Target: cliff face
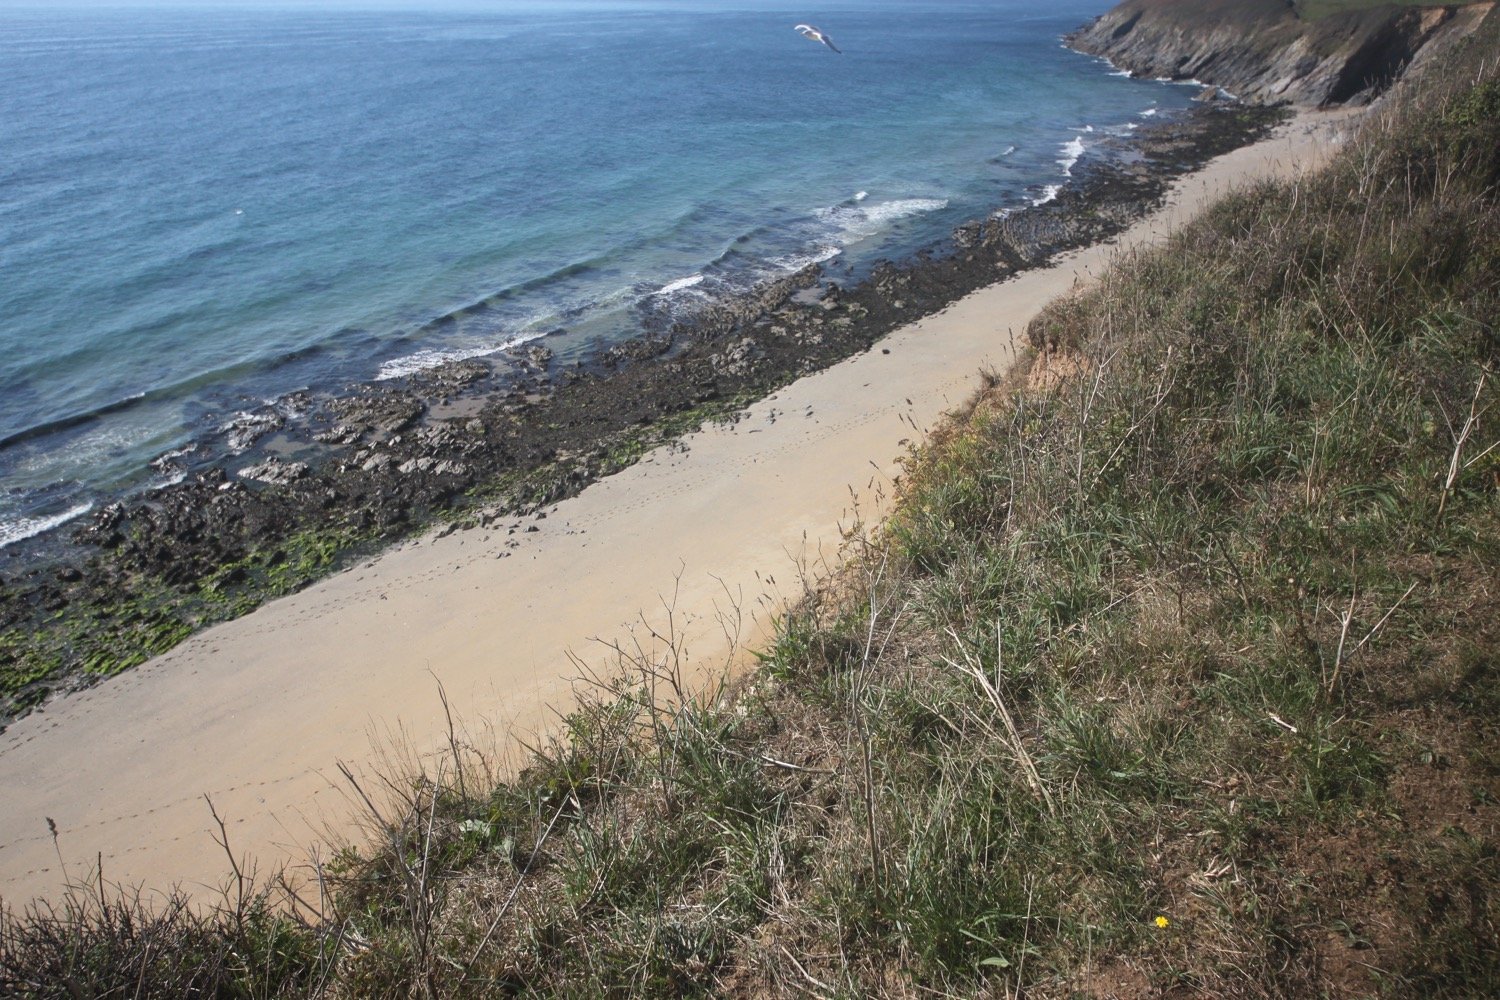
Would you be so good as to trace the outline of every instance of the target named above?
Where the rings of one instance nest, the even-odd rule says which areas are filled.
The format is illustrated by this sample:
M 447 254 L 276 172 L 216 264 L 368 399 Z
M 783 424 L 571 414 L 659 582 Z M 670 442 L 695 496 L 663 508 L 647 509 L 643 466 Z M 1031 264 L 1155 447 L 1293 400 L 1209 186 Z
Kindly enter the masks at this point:
M 1198 80 L 1219 86 L 1245 100 L 1263 103 L 1287 101 L 1307 107 L 1366 102 L 1379 95 L 1409 64 L 1469 32 L 1495 4 L 1490 3 L 1428 8 L 1386 6 L 1337 14 L 1311 21 L 1300 20 L 1289 0 L 1127 0 L 1066 39 L 1074 49 L 1103 57 L 1137 75 Z

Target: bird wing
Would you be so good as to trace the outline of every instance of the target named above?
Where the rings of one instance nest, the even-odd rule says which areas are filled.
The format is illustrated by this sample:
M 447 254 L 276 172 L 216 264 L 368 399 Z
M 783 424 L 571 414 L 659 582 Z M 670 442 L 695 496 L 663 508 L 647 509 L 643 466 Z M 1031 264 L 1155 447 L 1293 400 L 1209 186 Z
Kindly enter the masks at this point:
M 807 24 L 796 24 L 793 29 L 807 39 L 822 43 L 835 52 L 841 54 L 840 50 L 832 43 L 828 36 L 815 27 Z

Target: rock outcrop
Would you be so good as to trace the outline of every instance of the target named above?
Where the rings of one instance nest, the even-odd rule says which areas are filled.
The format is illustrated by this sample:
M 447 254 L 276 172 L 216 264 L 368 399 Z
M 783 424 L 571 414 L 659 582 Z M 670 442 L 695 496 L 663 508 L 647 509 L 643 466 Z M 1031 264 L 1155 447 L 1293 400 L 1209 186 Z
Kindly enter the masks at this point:
M 1470 31 L 1492 7 L 1493 3 L 1431 7 L 1379 6 L 1304 20 L 1291 0 L 1127 0 L 1066 39 L 1070 47 L 1105 58 L 1136 75 L 1179 80 L 1197 80 L 1223 88 L 1243 100 L 1261 103 L 1287 102 L 1312 107 L 1366 103 L 1381 93 L 1414 61 L 1428 56 Z

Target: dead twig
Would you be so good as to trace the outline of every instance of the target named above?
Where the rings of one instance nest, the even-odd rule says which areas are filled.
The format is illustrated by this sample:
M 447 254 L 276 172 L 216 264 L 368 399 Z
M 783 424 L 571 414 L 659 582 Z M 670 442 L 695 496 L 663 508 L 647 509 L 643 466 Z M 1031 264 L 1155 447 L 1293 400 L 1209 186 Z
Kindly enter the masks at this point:
M 943 657 L 946 663 L 975 680 L 1000 717 L 1006 732 L 1008 744 L 1024 772 L 1031 787 L 1043 800 L 1050 814 L 1056 816 L 1056 805 L 1022 740 L 1018 729 L 999 691 L 1000 647 L 1002 641 L 999 627 L 997 623 L 997 643 L 996 680 L 992 683 L 980 664 L 974 660 L 955 631 L 949 627 L 948 633 L 963 654 L 964 662 L 960 663 L 948 657 Z
M 1447 474 L 1442 488 L 1436 517 L 1440 520 L 1443 516 L 1449 496 L 1460 474 L 1481 458 L 1488 454 L 1500 445 L 1500 440 L 1485 449 L 1481 454 L 1466 462 L 1462 461 L 1462 452 L 1477 424 L 1481 413 L 1478 408 L 1479 400 L 1489 373 L 1487 369 L 1482 371 L 1476 386 L 1467 417 L 1458 432 L 1454 434 L 1455 444 L 1450 460 Z M 1452 423 L 1448 420 L 1450 432 L 1452 432 Z M 1443 418 L 1447 421 L 1446 411 Z
M 581 807 L 574 796 L 569 792 L 561 801 L 551 820 L 531 852 L 526 863 L 518 874 L 516 881 L 506 899 L 473 953 L 464 967 L 465 974 L 473 966 L 487 945 L 516 898 L 525 880 L 557 822 L 571 801 L 581 814 Z

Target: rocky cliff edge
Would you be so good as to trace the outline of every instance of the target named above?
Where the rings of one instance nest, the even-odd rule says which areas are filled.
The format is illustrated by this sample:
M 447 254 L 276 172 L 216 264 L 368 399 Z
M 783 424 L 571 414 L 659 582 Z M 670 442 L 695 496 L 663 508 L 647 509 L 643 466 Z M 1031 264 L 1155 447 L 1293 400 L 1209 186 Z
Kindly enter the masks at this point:
M 1475 27 L 1495 6 L 1494 2 L 1434 7 L 1381 6 L 1343 12 L 1312 20 L 1303 19 L 1290 0 L 1127 0 L 1067 38 L 1070 47 L 1104 58 L 1138 76 L 1200 81 L 1220 87 L 1241 99 L 1259 103 L 1287 102 L 1310 107 L 1369 103 L 1415 62 L 1426 62 Z

